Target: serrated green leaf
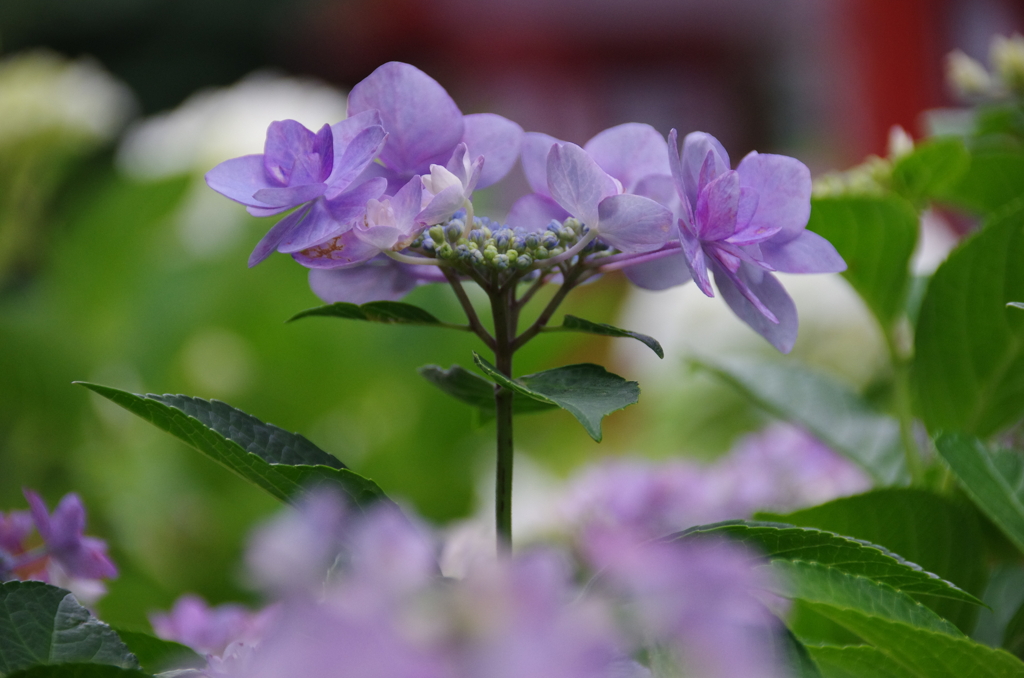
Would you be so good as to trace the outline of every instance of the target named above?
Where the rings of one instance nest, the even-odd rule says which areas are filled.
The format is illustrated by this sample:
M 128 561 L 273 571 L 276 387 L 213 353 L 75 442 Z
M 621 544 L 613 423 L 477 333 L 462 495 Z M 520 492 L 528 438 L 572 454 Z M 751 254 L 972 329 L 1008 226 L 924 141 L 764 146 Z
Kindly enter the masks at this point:
M 809 607 L 832 619 L 858 635 L 917 678 L 1024 678 L 1024 663 L 1005 651 L 987 647 L 965 638 L 913 626 L 856 610 L 815 603 L 806 603 Z
M 981 441 L 974 437 L 958 433 L 941 434 L 935 442 L 937 450 L 960 481 L 965 490 L 975 503 L 1024 554 L 1024 466 L 1019 453 L 1014 451 L 990 452 Z
M 197 668 L 204 668 L 207 664 L 207 660 L 190 648 L 179 643 L 158 638 L 146 633 L 115 628 L 116 633 L 138 660 L 143 670 L 152 673 L 156 673 L 172 669 Z
M 770 560 L 793 560 L 832 567 L 843 573 L 866 578 L 915 597 L 926 595 L 937 596 L 979 604 L 977 598 L 947 581 L 879 545 L 819 529 L 782 524 L 739 521 L 728 521 L 716 524 L 696 526 L 666 539 L 683 539 L 728 538 L 752 546 Z
M 918 146 L 909 154 L 899 159 L 893 167 L 892 181 L 894 190 L 916 203 L 948 190 L 964 175 L 970 165 L 970 157 L 962 141 L 955 137 L 937 137 Z
M 934 274 L 923 301 L 915 335 L 915 360 L 911 374 L 922 419 L 931 431 L 947 430 L 964 432 L 986 437 L 1024 416 L 1024 315 L 1005 305 L 1024 298 L 1024 215 L 1023 210 L 1015 210 L 1002 218 L 995 220 L 956 249 Z
M 915 627 L 928 629 L 955 636 L 963 636 L 953 624 L 943 619 L 927 607 L 892 587 L 869 578 L 845 572 L 838 567 L 797 560 L 776 559 L 761 567 L 772 575 L 767 580 L 775 582 L 772 592 L 786 597 L 836 608 L 857 610 L 871 616 L 898 621 Z
M 570 315 L 566 315 L 560 327 L 547 327 L 544 331 L 573 331 L 605 336 L 636 339 L 650 348 L 660 358 L 664 358 L 663 348 L 657 340 L 647 335 L 623 329 L 607 324 L 594 322 Z
M 824 504 L 783 515 L 758 513 L 754 518 L 825 530 L 878 545 L 958 586 L 976 598 L 963 601 L 915 594 L 915 598 L 927 605 L 966 632 L 971 630 L 981 609 L 977 597 L 984 591 L 988 570 L 979 519 L 973 507 L 960 501 L 954 501 L 929 491 L 913 488 L 886 488 L 851 497 L 840 498 Z
M 887 485 L 905 483 L 909 478 L 901 445 L 898 421 L 875 410 L 844 384 L 824 374 L 792 364 L 781 364 L 746 358 L 705 358 L 693 361 L 734 386 L 767 411 L 782 419 L 799 424 L 827 445 L 860 466 L 879 483 Z
M 153 676 L 140 670 L 122 668 L 108 665 L 81 663 L 69 663 L 54 665 L 39 665 L 10 674 L 7 678 L 154 678 Z
M 916 675 L 875 647 L 867 645 L 853 645 L 851 646 L 808 646 L 808 651 L 820 669 L 823 678 L 916 678 Z
M 428 325 L 467 330 L 468 326 L 452 325 L 444 323 L 425 310 L 412 304 L 394 301 L 375 301 L 359 305 L 346 302 L 338 302 L 305 310 L 291 317 L 287 322 L 309 317 L 332 317 L 390 324 Z
M 454 365 L 447 370 L 435 365 L 428 365 L 417 369 L 421 375 L 444 392 L 463 402 L 479 409 L 483 418 L 490 419 L 494 417 L 495 400 L 493 383 L 465 369 L 458 365 Z M 515 394 L 513 404 L 514 414 L 525 414 L 558 408 L 554 404 Z
M 524 396 L 561 407 L 574 416 L 584 427 L 594 440 L 600 442 L 602 437 L 601 424 L 603 417 L 638 401 L 640 390 L 638 384 L 611 373 L 600 366 L 587 363 L 567 366 L 525 376 L 513 380 L 504 376 L 489 362 L 474 352 L 474 361 L 494 382 Z
M 125 668 L 138 668 L 138 661 L 112 629 L 92 616 L 88 610 L 81 606 L 69 591 L 39 582 L 10 581 L 0 585 L 0 677 L 39 664 L 55 664 L 73 662 L 105 664 Z
M 170 433 L 209 457 L 280 499 L 295 502 L 302 492 L 324 483 L 341 490 L 355 506 L 364 507 L 381 500 L 389 501 L 376 483 L 349 470 L 339 460 L 320 449 L 302 436 L 263 422 L 220 401 L 211 401 L 180 395 L 140 395 L 90 383 L 76 382 Z
M 916 243 L 919 228 L 917 212 L 910 203 L 896 195 L 883 196 L 850 196 L 814 198 L 807 228 L 830 241 L 847 263 L 847 270 L 842 274 L 864 300 L 886 331 L 903 308 L 908 286 L 908 264 Z

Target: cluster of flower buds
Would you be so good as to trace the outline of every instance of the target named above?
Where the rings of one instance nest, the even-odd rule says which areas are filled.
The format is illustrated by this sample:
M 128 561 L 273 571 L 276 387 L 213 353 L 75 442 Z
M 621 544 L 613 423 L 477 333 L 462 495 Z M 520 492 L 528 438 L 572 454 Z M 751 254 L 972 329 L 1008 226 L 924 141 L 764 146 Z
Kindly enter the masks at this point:
M 30 511 L 12 511 L 6 514 L 0 513 L 0 581 L 13 579 L 42 581 L 70 588 L 86 599 L 102 594 L 103 590 L 100 580 L 117 577 L 117 570 L 107 555 L 107 546 L 103 541 L 92 537 L 83 536 L 86 516 L 84 506 L 76 493 L 65 494 L 51 515 L 40 496 L 27 488 L 24 493 L 30 507 Z M 33 537 L 33 532 L 38 532 L 38 538 Z
M 1015 34 L 1009 38 L 998 35 L 994 36 L 990 44 L 989 60 L 991 65 L 991 72 L 981 63 L 960 50 L 955 50 L 948 55 L 946 64 L 947 78 L 950 87 L 958 96 L 969 101 L 981 99 L 994 99 L 1010 97 L 1024 97 L 1024 36 Z

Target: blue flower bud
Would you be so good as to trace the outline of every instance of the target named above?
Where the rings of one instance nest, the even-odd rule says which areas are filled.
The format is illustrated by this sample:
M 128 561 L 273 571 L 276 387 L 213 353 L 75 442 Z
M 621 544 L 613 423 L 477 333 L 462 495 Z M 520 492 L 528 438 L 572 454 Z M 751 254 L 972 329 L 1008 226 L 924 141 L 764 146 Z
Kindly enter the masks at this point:
M 562 227 L 561 223 L 555 220 L 551 220 L 545 229 L 548 231 L 556 234 L 560 231 Z
M 469 240 L 481 247 L 485 241 L 487 237 L 481 229 L 473 229 L 469 234 Z
M 512 238 L 510 248 L 520 252 L 526 251 L 526 241 L 524 237 L 520 235 L 516 235 L 516 236 Z
M 533 249 L 533 254 L 534 258 L 539 260 L 548 258 L 550 255 L 548 250 L 545 246 L 541 246 Z
M 555 233 L 548 232 L 550 233 L 545 234 L 542 240 L 541 245 L 549 250 L 553 249 L 559 245 L 559 239 Z
M 516 261 L 517 268 L 521 269 L 525 269 L 530 267 L 533 263 L 533 259 L 528 255 L 524 254 L 519 256 Z
M 428 252 L 433 252 L 435 248 L 435 243 L 433 239 L 428 236 L 423 238 L 422 245 L 421 245 L 424 250 Z
M 451 220 L 445 228 L 445 236 L 449 242 L 457 242 L 461 237 L 463 232 L 464 224 L 461 220 Z
M 494 258 L 491 265 L 500 270 L 508 269 L 509 263 L 509 258 L 504 254 L 497 254 Z
M 525 243 L 526 249 L 533 249 L 537 248 L 540 244 L 541 240 L 539 234 L 535 233 L 531 233 L 526 236 L 524 243 Z

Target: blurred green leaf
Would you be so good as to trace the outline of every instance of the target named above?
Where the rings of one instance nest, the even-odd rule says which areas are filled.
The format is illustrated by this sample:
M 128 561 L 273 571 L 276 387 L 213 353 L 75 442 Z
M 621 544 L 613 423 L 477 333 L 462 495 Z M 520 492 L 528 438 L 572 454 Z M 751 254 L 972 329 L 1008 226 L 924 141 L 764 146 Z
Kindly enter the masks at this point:
M 388 301 L 375 301 L 359 305 L 346 302 L 339 302 L 305 310 L 291 317 L 288 322 L 309 317 L 330 317 L 359 320 L 389 324 L 428 325 L 465 330 L 469 330 L 469 326 L 453 325 L 444 323 L 422 308 L 404 302 Z
M 876 411 L 845 385 L 826 375 L 795 365 L 744 358 L 717 358 L 713 361 L 704 358 L 693 361 L 734 386 L 767 411 L 782 419 L 799 424 L 827 445 L 859 465 L 879 483 L 888 485 L 906 482 L 909 478 L 901 445 L 898 422 L 893 418 Z
M 39 665 L 10 674 L 7 678 L 155 678 L 144 672 L 134 669 L 127 669 L 108 665 L 81 663 L 68 663 L 55 665 Z
M 935 597 L 921 595 L 896 584 L 892 585 L 909 593 L 966 632 L 972 629 L 981 608 L 978 598 L 986 586 L 988 568 L 979 522 L 972 507 L 925 490 L 910 488 L 886 488 L 856 496 L 837 499 L 822 505 L 783 515 L 759 513 L 754 518 L 825 530 L 878 545 L 951 582 L 970 595 L 952 599 L 941 593 Z
M 660 358 L 664 359 L 664 352 L 659 342 L 650 336 L 616 327 L 608 324 L 594 322 L 570 315 L 566 315 L 560 327 L 546 327 L 544 331 L 572 331 L 614 337 L 634 338 L 649 347 Z
M 915 597 L 931 595 L 975 603 L 981 603 L 974 596 L 881 546 L 825 530 L 777 523 L 730 521 L 716 524 L 697 526 L 667 538 L 671 540 L 686 540 L 725 537 L 753 547 L 770 560 L 792 560 L 823 565 L 849 575 L 869 579 Z
M 894 165 L 892 178 L 894 190 L 916 203 L 920 203 L 938 193 L 946 191 L 958 181 L 970 165 L 970 156 L 961 139 L 954 137 L 937 137 L 920 144 L 909 154 L 899 159 Z
M 1016 209 L 991 223 L 956 249 L 934 274 L 923 301 L 915 334 L 915 359 L 911 374 L 922 419 L 931 431 L 948 430 L 987 436 L 1024 416 L 1024 314 L 1006 305 L 1024 298 L 1024 210 Z
M 908 284 L 908 264 L 916 243 L 919 229 L 917 212 L 909 202 L 897 196 L 850 196 L 814 198 L 807 228 L 830 241 L 847 263 L 848 268 L 842 274 L 864 300 L 887 332 L 892 321 L 903 310 Z
M 1007 625 L 1002 642 L 1002 647 L 1019 658 L 1024 659 L 1024 605 L 1022 605 Z
M 960 433 L 943 433 L 935 442 L 936 449 L 960 481 L 967 493 L 975 503 L 1004 533 L 1024 554 L 1024 463 L 1019 452 L 1009 450 L 991 453 L 980 439 Z
M 989 609 L 982 609 L 975 628 L 971 634 L 972 639 L 991 646 L 1002 646 L 1008 625 L 1020 608 L 1024 606 L 1024 564 L 1011 562 L 997 564 L 991 571 L 988 584 L 982 598 Z
M 428 365 L 417 369 L 421 375 L 444 392 L 463 402 L 479 409 L 484 419 L 494 418 L 495 399 L 494 384 L 474 373 L 468 371 L 458 365 L 454 365 L 447 370 L 435 365 Z M 557 405 L 521 395 L 517 393 L 514 397 L 514 414 L 524 414 L 555 409 Z
M 177 437 L 204 454 L 280 499 L 294 503 L 303 492 L 323 483 L 327 483 L 343 491 L 355 506 L 364 507 L 381 500 L 389 501 L 376 483 L 349 470 L 336 458 L 321 450 L 302 436 L 263 422 L 224 403 L 179 395 L 140 395 L 90 383 L 77 382 Z
M 775 635 L 774 649 L 778 664 L 790 667 L 788 675 L 792 678 L 825 678 L 818 667 L 804 643 L 780 621 L 780 631 Z
M 165 670 L 191 668 L 200 669 L 206 667 L 207 663 L 206 659 L 190 648 L 179 643 L 158 638 L 146 633 L 115 628 L 116 633 L 138 660 L 143 670 L 152 673 L 158 673 Z
M 936 196 L 942 200 L 955 203 L 984 215 L 990 215 L 1017 199 L 1021 195 L 1024 184 L 1024 154 L 999 150 L 985 150 L 972 152 L 970 165 L 959 181 L 942 191 Z
M 9 581 L 0 585 L 0 675 L 4 675 L 39 664 L 56 664 L 70 662 L 82 662 L 111 665 L 123 668 L 138 668 L 138 661 L 112 629 L 92 616 L 88 610 L 81 606 L 69 591 L 40 582 Z
M 567 366 L 528 375 L 512 380 L 502 374 L 490 363 L 474 352 L 474 361 L 494 382 L 524 396 L 561 407 L 577 418 L 594 440 L 600 442 L 602 437 L 601 422 L 604 416 L 638 401 L 640 390 L 637 382 L 629 381 L 609 372 L 600 366 L 587 363 Z
M 809 646 L 808 649 L 812 657 L 819 667 L 824 678 L 914 678 L 918 675 L 912 672 L 878 649 L 868 645 L 852 645 L 850 646 Z

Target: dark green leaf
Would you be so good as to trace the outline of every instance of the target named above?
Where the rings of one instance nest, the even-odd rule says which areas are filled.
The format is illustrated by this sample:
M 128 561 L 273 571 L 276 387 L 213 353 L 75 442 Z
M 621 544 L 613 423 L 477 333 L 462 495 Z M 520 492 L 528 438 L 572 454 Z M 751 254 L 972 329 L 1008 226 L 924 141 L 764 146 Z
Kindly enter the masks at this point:
M 1002 642 L 1002 647 L 1019 658 L 1024 659 L 1024 605 L 1022 605 L 1007 625 Z
M 917 674 L 913 673 L 878 649 L 868 645 L 852 645 L 850 646 L 809 646 L 808 649 L 812 657 L 819 667 L 824 678 L 916 678 Z
M 973 507 L 924 490 L 908 488 L 887 488 L 852 497 L 841 498 L 822 505 L 783 515 L 760 513 L 755 518 L 824 530 L 876 544 L 955 584 L 961 589 L 976 597 L 981 595 L 986 584 L 988 570 L 978 517 Z M 966 632 L 971 630 L 981 609 L 975 597 L 968 602 L 923 596 L 914 592 L 914 597 Z
M 790 363 L 768 362 L 744 358 L 716 358 L 713 362 L 707 358 L 695 362 L 733 385 L 769 412 L 783 419 L 799 424 L 830 447 L 855 462 L 881 484 L 897 484 L 908 480 L 897 420 L 876 411 L 845 385 L 828 376 Z
M 919 226 L 917 213 L 911 204 L 897 196 L 852 196 L 816 198 L 812 200 L 812 210 L 807 228 L 830 241 L 847 263 L 848 269 L 842 274 L 865 301 L 886 331 L 903 308 L 908 282 L 908 264 L 916 243 Z
M 10 581 L 0 585 L 0 676 L 39 664 L 54 664 L 70 662 L 105 664 L 125 668 L 138 668 L 138 661 L 110 627 L 96 619 L 66 590 L 39 582 Z
M 157 673 L 171 669 L 202 668 L 207 665 L 206 659 L 187 646 L 171 641 L 161 639 L 146 633 L 124 630 L 117 627 L 116 633 L 132 653 L 137 657 L 142 669 L 150 673 Z
M 603 367 L 592 364 L 571 365 L 517 378 L 513 380 L 504 376 L 490 363 L 474 353 L 474 361 L 494 382 L 524 396 L 561 407 L 576 417 L 595 441 L 601 441 L 601 420 L 608 414 L 637 402 L 640 392 L 638 384 L 606 371 Z
M 778 660 L 776 663 L 789 667 L 788 675 L 794 678 L 825 678 L 812 658 L 807 648 L 784 624 L 780 623 L 781 631 L 776 636 L 774 647 L 776 656 Z
M 419 373 L 430 382 L 449 395 L 479 409 L 484 419 L 494 418 L 495 399 L 493 383 L 455 364 L 446 370 L 436 365 L 427 365 L 418 369 Z M 525 414 L 553 409 L 557 407 L 553 404 L 516 394 L 514 398 L 514 414 Z
M 893 620 L 918 628 L 922 628 L 954 636 L 963 636 L 955 626 L 906 594 L 878 581 L 861 576 L 849 574 L 838 567 L 796 560 L 775 559 L 764 567 L 771 575 L 768 580 L 775 583 L 773 593 L 814 605 L 847 610 L 854 610 L 873 617 Z
M 618 328 L 608 324 L 594 322 L 570 315 L 565 315 L 562 326 L 544 328 L 548 331 L 575 331 L 605 336 L 634 338 L 649 347 L 660 358 L 664 359 L 664 352 L 659 342 L 650 336 L 635 332 Z
M 915 335 L 915 360 L 912 373 L 921 415 L 930 430 L 956 430 L 985 437 L 1024 416 L 1024 314 L 1005 306 L 1024 297 L 1024 211 L 1017 210 L 995 221 L 957 248 L 934 274 L 923 301 Z
M 668 539 L 703 539 L 711 537 L 726 537 L 754 547 L 770 560 L 793 560 L 824 565 L 844 573 L 865 578 L 888 586 L 914 597 L 930 595 L 977 603 L 981 602 L 967 592 L 878 545 L 819 529 L 772 523 L 731 521 L 718 524 L 695 526 Z
M 996 151 L 978 151 L 972 153 L 970 166 L 959 181 L 937 196 L 946 201 L 953 202 L 985 215 L 990 215 L 1017 199 L 1024 191 L 1024 154 L 1016 152 Z
M 988 584 L 982 598 L 989 609 L 984 609 L 980 612 L 977 624 L 971 635 L 973 639 L 991 646 L 1001 646 L 1007 634 L 1007 628 L 1014 617 L 1024 605 L 1024 565 L 1015 563 L 1003 563 L 992 569 Z
M 7 678 L 153 678 L 151 675 L 135 669 L 127 669 L 109 665 L 82 663 L 69 663 L 56 665 L 39 665 L 10 674 Z
M 470 329 L 463 326 L 447 325 L 425 310 L 414 305 L 402 302 L 390 301 L 375 301 L 359 305 L 346 302 L 339 302 L 302 311 L 288 320 L 289 322 L 308 317 L 332 317 L 390 324 L 430 325 Z
M 1019 453 L 1014 451 L 990 452 L 978 438 L 956 433 L 947 433 L 940 436 L 935 443 L 938 452 L 948 464 L 974 502 L 1005 534 L 1020 550 L 1024 553 L 1024 464 Z
M 894 190 L 916 203 L 923 201 L 941 192 L 949 190 L 961 177 L 970 166 L 970 157 L 962 141 L 954 137 L 939 137 L 928 141 L 915 148 L 913 152 L 899 159 L 894 165 L 892 179 Z
M 387 498 L 373 481 L 362 477 L 348 469 L 337 459 L 318 448 L 302 436 L 265 423 L 220 401 L 211 401 L 179 395 L 140 395 L 90 383 L 77 382 L 177 437 L 194 448 L 282 500 L 294 501 L 301 492 L 324 482 L 343 491 L 354 505 L 362 507 Z

